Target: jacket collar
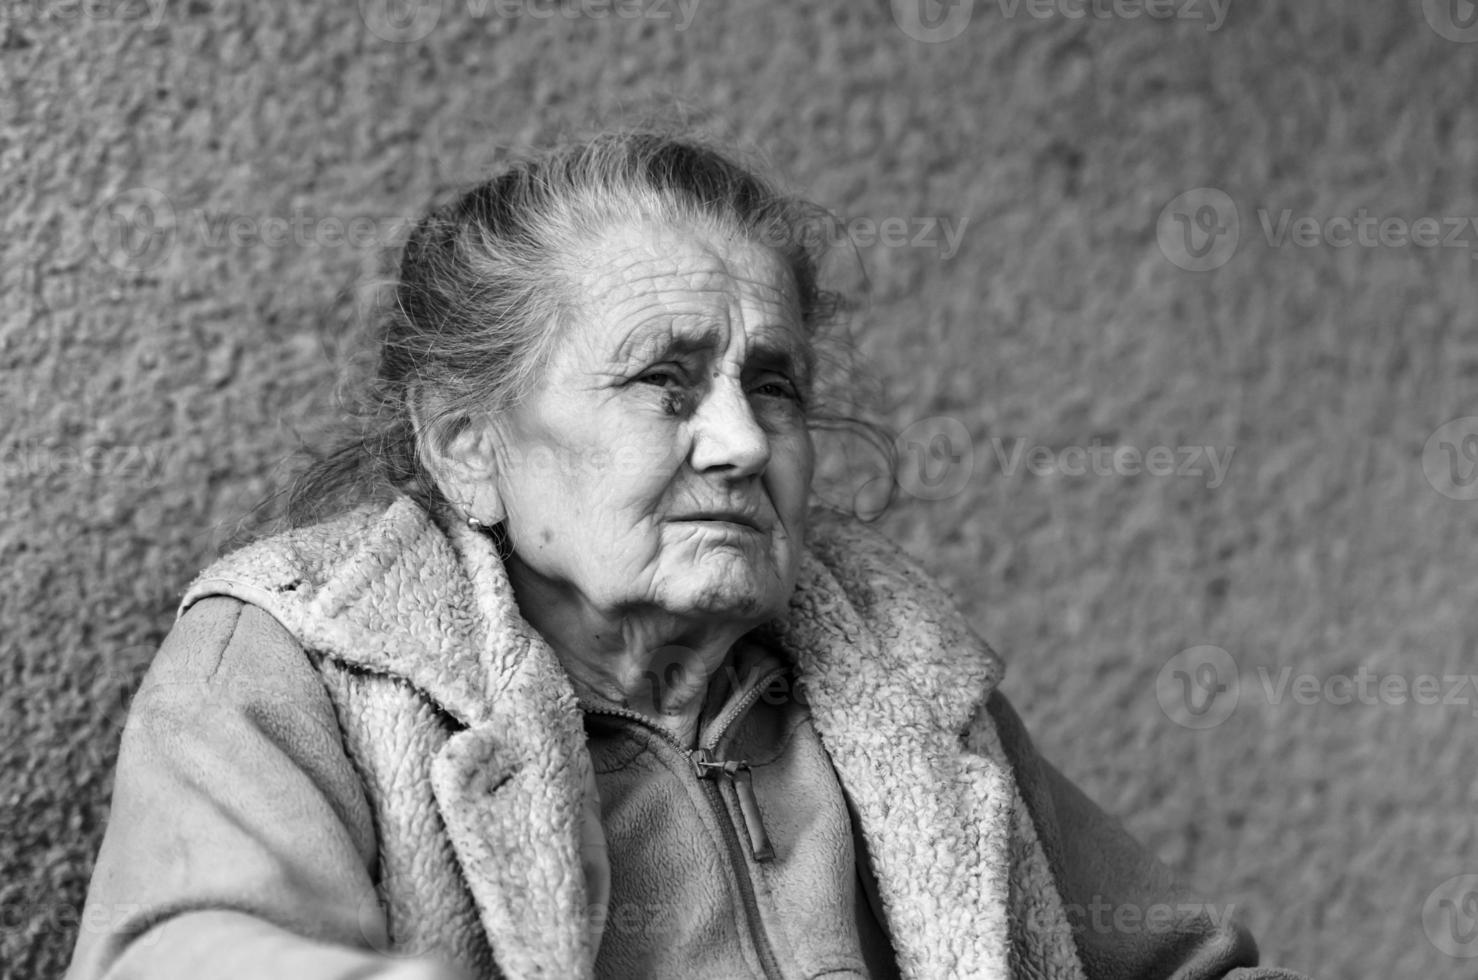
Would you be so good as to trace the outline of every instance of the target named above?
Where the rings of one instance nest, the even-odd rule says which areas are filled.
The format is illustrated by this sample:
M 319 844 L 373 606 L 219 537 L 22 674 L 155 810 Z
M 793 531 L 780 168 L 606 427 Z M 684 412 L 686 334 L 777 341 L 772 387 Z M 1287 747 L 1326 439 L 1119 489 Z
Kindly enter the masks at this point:
M 384 510 L 359 509 L 333 521 L 262 541 L 213 565 L 186 593 L 182 609 L 204 595 L 225 592 L 267 608 L 309 648 L 362 670 L 398 677 L 416 687 L 462 726 L 432 763 L 433 790 L 500 964 L 508 974 L 588 976 L 596 948 L 582 913 L 604 897 L 586 895 L 579 843 L 582 790 L 590 763 L 577 700 L 551 648 L 519 613 L 505 570 L 486 538 L 455 522 L 439 523 L 403 497 Z M 821 510 L 813 518 L 795 592 L 786 615 L 763 629 L 795 664 L 815 721 L 860 820 L 904 975 L 1006 975 L 1006 911 L 1012 781 L 1002 762 L 974 758 L 962 771 L 959 735 L 1001 677 L 1002 664 L 956 612 L 948 598 L 891 544 L 856 523 Z

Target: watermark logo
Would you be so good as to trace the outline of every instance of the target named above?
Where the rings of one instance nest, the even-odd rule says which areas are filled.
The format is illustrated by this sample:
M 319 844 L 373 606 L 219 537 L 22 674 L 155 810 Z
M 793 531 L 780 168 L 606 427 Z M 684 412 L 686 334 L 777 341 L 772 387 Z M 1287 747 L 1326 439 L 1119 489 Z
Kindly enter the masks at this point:
M 1157 224 L 1157 239 L 1162 253 L 1179 268 L 1193 272 L 1205 272 L 1224 266 L 1236 252 L 1241 232 L 1239 211 L 1227 192 L 1213 187 L 1199 187 L 1179 195 L 1162 208 Z
M 1346 214 L 1323 215 L 1297 212 L 1290 208 L 1257 207 L 1255 212 L 1264 245 L 1271 249 L 1300 248 L 1464 249 L 1478 259 L 1478 215 L 1380 216 L 1363 207 Z M 1242 241 L 1240 213 L 1234 201 L 1219 188 L 1203 187 L 1182 193 L 1163 207 L 1157 222 L 1157 239 L 1163 255 L 1179 268 L 1194 272 L 1205 272 L 1225 265 L 1236 253 Z
M 1371 214 L 1367 208 L 1359 208 L 1351 215 L 1295 215 L 1292 209 L 1281 209 L 1275 217 L 1271 209 L 1261 208 L 1257 211 L 1265 242 L 1272 248 L 1282 248 L 1288 245 L 1306 249 L 1324 246 L 1340 249 L 1356 246 L 1366 248 L 1462 248 L 1477 256 L 1469 231 L 1478 229 L 1478 216 L 1422 216 L 1412 219 L 1400 216 L 1381 217 Z
M 674 903 L 650 902 L 624 902 L 603 906 L 592 906 L 588 914 L 592 919 L 603 923 L 603 932 L 635 937 L 649 941 L 678 935 L 684 924 L 685 907 Z
M 139 937 L 132 941 L 144 947 L 152 947 L 160 940 L 160 931 L 150 928 L 163 919 L 151 920 L 150 910 L 136 903 L 107 903 L 90 901 L 80 906 L 63 900 L 33 897 L 37 894 L 33 892 L 0 903 L 0 934 L 31 933 L 54 933 L 75 936 L 79 933 L 111 937 L 126 933 Z
M 1142 476 L 1204 479 L 1207 489 L 1217 490 L 1226 479 L 1236 447 L 1207 445 L 1157 445 L 1146 448 L 1130 445 L 1112 445 L 1095 438 L 1090 445 L 1049 446 L 1022 438 L 990 437 L 991 452 L 977 458 L 973 439 L 960 419 L 940 416 L 917 420 L 901 432 L 894 443 L 898 462 L 897 483 L 905 494 L 922 500 L 942 500 L 960 494 L 983 461 L 992 461 L 1003 477 L 1078 478 L 1091 476 L 1121 478 Z
M 1014 19 L 1023 14 L 1035 20 L 1059 19 L 1064 20 L 1130 21 L 1145 18 L 1160 20 L 1204 21 L 1208 32 L 1218 31 L 1225 23 L 1231 0 L 996 0 L 997 12 L 1002 19 Z M 894 22 L 907 37 L 925 43 L 942 43 L 958 37 L 970 22 L 974 11 L 974 0 L 891 0 Z
M 80 19 L 99 21 L 124 21 L 141 22 L 150 30 L 158 29 L 162 25 L 169 0 L 9 0 L 0 7 L 0 22 L 40 20 L 70 21 Z
M 1478 874 L 1463 874 L 1451 878 L 1441 884 L 1429 894 L 1422 908 L 1423 928 L 1429 940 L 1439 951 L 1453 958 L 1466 959 L 1478 957 Z
M 1020 10 L 1036 20 L 1058 19 L 1077 20 L 1087 18 L 1095 20 L 1135 20 L 1145 17 L 1154 20 L 1205 21 L 1207 33 L 1218 31 L 1225 23 L 1231 0 L 995 0 L 1003 18 L 1015 18 Z
M 113 740 L 120 737 L 133 714 L 134 703 L 138 696 L 149 659 L 157 649 L 157 645 L 151 646 L 136 645 L 126 648 L 110 658 L 102 673 L 101 685 L 103 701 L 97 707 L 96 715 L 104 727 L 104 735 Z M 140 702 L 139 718 L 146 717 L 147 695 Z
M 1423 0 L 1422 5 L 1424 15 L 1430 27 L 1438 34 L 1447 40 L 1462 43 L 1478 42 L 1478 3 L 1473 0 Z
M 102 445 L 97 444 L 50 446 L 29 442 L 7 445 L 0 453 L 0 478 L 43 479 L 54 476 L 69 478 L 91 477 L 122 481 L 139 481 L 149 485 L 158 485 L 162 479 L 167 461 L 166 447 L 136 444 Z
M 1178 653 L 1163 665 L 1156 679 L 1156 697 L 1167 716 L 1178 724 L 1191 729 L 1211 729 L 1228 720 L 1240 704 L 1253 695 L 1272 708 L 1288 704 L 1302 707 L 1327 706 L 1346 708 L 1357 706 L 1383 708 L 1422 707 L 1461 708 L 1478 718 L 1478 675 L 1382 673 L 1363 665 L 1353 673 L 1327 673 L 1297 672 L 1290 666 L 1256 668 L 1257 683 L 1244 685 L 1237 661 L 1221 647 L 1199 646 Z
M 123 191 L 109 199 L 94 212 L 89 230 L 89 236 L 95 252 L 112 267 L 121 271 L 142 271 L 156 266 L 168 256 L 175 238 L 176 216 L 170 199 L 162 192 L 150 187 L 135 187 Z
M 118 271 L 143 271 L 161 264 L 181 241 L 208 249 L 286 248 L 328 248 L 377 249 L 399 241 L 412 222 L 407 219 L 364 214 L 312 213 L 298 206 L 289 214 L 249 214 L 199 209 L 177 210 L 168 197 L 154 188 L 138 187 L 121 192 L 103 203 L 93 214 L 89 232 L 95 254 Z
M 1057 448 L 1040 444 L 1029 444 L 1026 439 L 1017 438 L 1009 440 L 993 436 L 991 443 L 995 458 L 1003 475 L 1014 478 L 1022 469 L 1037 477 L 1065 476 L 1079 477 L 1088 475 L 1126 477 L 1144 474 L 1159 477 L 1205 477 L 1207 489 L 1218 489 L 1224 482 L 1236 447 L 1156 445 L 1144 450 L 1132 445 L 1108 445 L 1097 439 L 1089 446 L 1073 445 Z
M 1227 720 L 1236 709 L 1240 696 L 1239 667 L 1230 653 L 1221 647 L 1202 645 L 1183 650 L 1168 660 L 1158 673 L 1156 680 L 1156 697 L 1166 716 L 1182 727 L 1197 730 L 1213 728 Z
M 974 0 L 891 0 L 892 13 L 896 25 L 907 36 L 922 43 L 941 43 L 957 38 L 965 29 L 973 16 Z
M 443 0 L 359 0 L 360 16 L 367 30 L 377 38 L 392 43 L 411 43 L 422 40 L 434 30 L 441 17 Z
M 1438 428 L 1425 443 L 1422 458 L 1422 468 L 1427 481 L 1437 492 L 1450 499 L 1461 501 L 1478 500 L 1478 415 L 1453 420 Z
M 358 910 L 358 923 L 362 937 L 370 948 L 385 956 L 406 957 L 416 955 L 417 951 L 397 943 L 393 937 L 394 929 L 393 923 L 398 877 L 394 875 L 384 875 L 377 882 L 373 892 L 363 900 Z
M 774 248 L 797 244 L 809 248 L 844 246 L 859 249 L 878 247 L 927 249 L 937 251 L 944 260 L 950 260 L 958 251 L 969 220 L 967 216 L 956 219 L 946 216 L 885 216 L 880 218 L 861 216 L 845 219 L 836 215 L 826 214 L 788 226 L 769 227 L 758 236 L 759 243 Z
M 1322 676 L 1309 673 L 1294 674 L 1291 667 L 1283 667 L 1275 675 L 1268 667 L 1259 667 L 1258 672 L 1263 694 L 1270 705 L 1279 706 L 1286 698 L 1303 707 L 1321 704 L 1340 706 L 1353 705 L 1400 707 L 1405 705 L 1465 707 L 1478 717 L 1478 702 L 1468 691 L 1478 692 L 1478 675 L 1454 674 L 1439 675 L 1425 674 L 1406 675 L 1397 673 L 1380 674 L 1362 665 L 1353 675 L 1336 673 Z
M 1121 936 L 1182 934 L 1202 928 L 1207 924 L 1218 928 L 1233 921 L 1237 907 L 1231 904 L 1223 905 L 1195 902 L 1176 903 L 1158 902 L 1143 904 L 1110 899 L 1101 895 L 1094 895 L 1086 902 L 1063 903 L 1061 912 L 1075 935 Z M 1052 909 L 1039 905 L 1026 915 L 1023 925 L 1031 932 L 1049 933 L 1053 928 L 1055 916 Z
M 901 432 L 895 441 L 895 449 L 899 460 L 898 483 L 903 492 L 918 499 L 936 501 L 953 497 L 962 492 L 973 474 L 975 465 L 973 440 L 962 421 L 951 417 L 931 417 L 914 422 Z
M 700 0 L 464 0 L 467 14 L 478 21 L 491 16 L 503 19 L 606 19 L 667 21 L 678 31 L 687 30 L 696 15 Z M 359 0 L 361 19 L 371 34 L 390 43 L 411 43 L 425 39 L 438 26 L 447 0 Z

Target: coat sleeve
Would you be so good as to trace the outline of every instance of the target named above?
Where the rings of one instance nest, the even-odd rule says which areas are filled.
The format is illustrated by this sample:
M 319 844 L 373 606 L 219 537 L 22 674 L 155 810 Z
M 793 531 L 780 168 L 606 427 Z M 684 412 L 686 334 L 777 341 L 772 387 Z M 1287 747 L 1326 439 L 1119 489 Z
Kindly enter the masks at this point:
M 996 729 L 1045 852 L 1073 932 L 1081 963 L 1090 980 L 1304 980 L 1298 974 L 1272 967 L 1258 967 L 1258 951 L 1250 933 L 1230 916 L 1230 906 L 1206 903 L 1178 881 L 1169 869 L 1036 752 L 1018 715 L 1000 692 L 991 692 L 985 710 Z
M 326 980 L 459 977 L 434 964 L 379 955 L 389 944 L 372 876 L 377 853 L 370 811 L 358 776 L 344 751 L 333 707 L 301 645 L 263 610 L 228 597 L 211 597 L 192 605 L 167 637 L 131 706 L 119 753 L 109 824 L 96 863 L 67 980 L 193 980 L 197 977 Z

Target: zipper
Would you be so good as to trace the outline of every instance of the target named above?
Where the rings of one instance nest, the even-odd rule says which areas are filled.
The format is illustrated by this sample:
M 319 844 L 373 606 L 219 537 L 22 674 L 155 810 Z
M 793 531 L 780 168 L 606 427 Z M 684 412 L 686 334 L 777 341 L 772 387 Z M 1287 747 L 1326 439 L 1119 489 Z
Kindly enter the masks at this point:
M 763 824 L 757 801 L 752 788 L 752 774 L 748 762 L 735 760 L 725 761 L 716 760 L 708 750 L 700 748 L 690 753 L 699 779 L 714 781 L 727 777 L 735 790 L 746 828 L 753 858 L 760 862 L 772 860 L 774 853 Z
M 587 707 L 585 713 L 626 719 L 656 733 L 689 761 L 717 816 L 739 887 L 740 896 L 750 928 L 751 937 L 767 978 L 781 978 L 783 974 L 763 929 L 756 895 L 735 823 L 723 798 L 719 783 L 727 778 L 734 787 L 749 843 L 749 851 L 756 861 L 773 860 L 774 852 L 764 828 L 752 784 L 750 767 L 746 760 L 718 760 L 716 749 L 728 728 L 748 711 L 773 679 L 784 674 L 786 668 L 778 667 L 764 674 L 755 686 L 710 723 L 712 734 L 695 749 L 687 749 L 666 729 L 637 712 L 621 708 Z

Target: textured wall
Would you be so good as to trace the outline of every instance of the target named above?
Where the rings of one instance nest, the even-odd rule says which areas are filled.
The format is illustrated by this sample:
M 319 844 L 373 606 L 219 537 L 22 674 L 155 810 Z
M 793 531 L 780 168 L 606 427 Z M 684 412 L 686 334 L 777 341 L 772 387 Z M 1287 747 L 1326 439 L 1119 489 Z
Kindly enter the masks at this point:
M 1156 850 L 1253 923 L 1269 960 L 1323 976 L 1472 976 L 1464 922 L 1449 915 L 1477 863 L 1472 766 L 1478 687 L 1442 691 L 1464 703 L 1418 704 L 1360 678 L 1440 678 L 1474 669 L 1477 501 L 1466 500 L 1478 428 L 1440 425 L 1478 413 L 1478 332 L 1473 319 L 1478 228 L 1444 223 L 1478 214 L 1478 49 L 1458 23 L 1462 2 L 1355 0 L 1173 0 L 1174 19 L 1130 18 L 1131 0 L 1074 20 L 1079 4 L 960 0 L 933 30 L 904 2 L 821 0 L 805 4 L 640 0 L 641 18 L 595 17 L 596 5 L 463 0 L 410 4 L 208 4 L 199 0 L 5 0 L 0 47 L 0 461 L 5 519 L 0 526 L 0 977 L 52 977 L 65 964 L 101 830 L 125 695 L 168 626 L 175 597 L 249 506 L 279 482 L 296 437 L 334 414 L 332 359 L 344 349 L 376 239 L 391 239 L 439 186 L 485 172 L 492 149 L 671 99 L 691 104 L 847 219 L 950 222 L 959 247 L 856 241 L 870 291 L 857 327 L 889 421 L 904 432 L 906 498 L 884 526 L 947 581 L 1011 663 L 1007 687 L 1048 755 Z M 1071 470 L 1093 446 L 1232 453 L 1225 474 L 1160 475 Z M 1340 249 L 1339 216 L 1436 220 L 1449 247 L 1399 244 L 1395 224 Z M 1283 210 L 1316 219 L 1311 247 L 1277 235 Z

